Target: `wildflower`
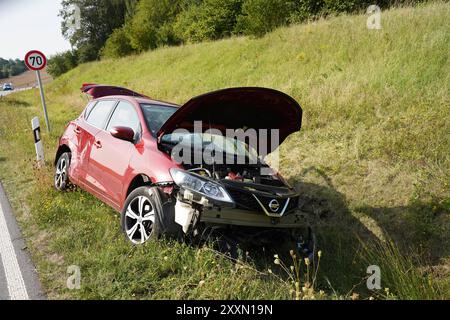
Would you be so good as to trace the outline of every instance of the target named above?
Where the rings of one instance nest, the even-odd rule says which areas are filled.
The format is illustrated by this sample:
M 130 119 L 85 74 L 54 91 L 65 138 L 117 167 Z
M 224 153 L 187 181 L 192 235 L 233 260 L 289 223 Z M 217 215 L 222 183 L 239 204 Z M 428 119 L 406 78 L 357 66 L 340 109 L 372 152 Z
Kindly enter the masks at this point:
M 306 265 L 309 266 L 310 265 L 310 261 L 309 258 L 305 258 L 304 260 Z
M 295 257 L 295 253 L 294 250 L 290 250 L 290 253 L 291 257 Z
M 279 259 L 279 258 L 278 254 L 275 254 L 274 257 L 275 259 Z
M 268 272 L 270 274 L 272 274 L 272 271 L 269 267 Z
M 294 266 L 291 265 L 290 268 L 291 271 L 294 272 Z
M 304 52 L 300 52 L 297 56 L 297 59 L 301 61 L 305 60 L 306 56 Z
M 279 265 L 280 265 L 281 262 L 280 261 L 277 257 L 274 261 L 274 264 Z
M 318 252 L 318 256 L 320 259 L 322 255 L 322 251 L 320 249 Z

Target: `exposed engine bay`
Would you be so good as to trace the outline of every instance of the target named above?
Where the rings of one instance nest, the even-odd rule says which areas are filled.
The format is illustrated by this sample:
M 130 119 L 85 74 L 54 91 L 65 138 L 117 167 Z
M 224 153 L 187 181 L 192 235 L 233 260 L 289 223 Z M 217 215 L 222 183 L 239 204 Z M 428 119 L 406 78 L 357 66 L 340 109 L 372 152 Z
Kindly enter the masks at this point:
M 184 166 L 188 171 L 196 173 L 202 176 L 205 176 L 215 180 L 226 180 L 239 182 L 259 184 L 280 187 L 285 187 L 286 185 L 282 178 L 273 172 L 273 171 L 269 166 L 260 164 L 256 165 L 230 165 L 204 165 L 200 167 Z M 268 175 L 261 175 L 262 168 L 269 172 L 274 174 Z

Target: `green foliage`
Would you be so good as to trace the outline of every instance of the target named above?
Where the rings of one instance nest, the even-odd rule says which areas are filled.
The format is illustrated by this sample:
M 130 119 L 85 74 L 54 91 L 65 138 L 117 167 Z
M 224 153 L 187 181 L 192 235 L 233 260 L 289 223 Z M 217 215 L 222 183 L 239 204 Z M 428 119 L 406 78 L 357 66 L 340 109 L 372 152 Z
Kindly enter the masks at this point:
M 6 78 L 20 74 L 27 70 L 27 68 L 23 60 L 18 59 L 12 60 L 13 59 L 8 60 L 0 58 L 0 79 Z
M 78 55 L 79 63 L 95 60 L 100 57 L 100 51 L 108 38 L 114 30 L 121 27 L 124 23 L 126 18 L 133 10 L 133 4 L 137 0 L 63 0 L 60 15 L 63 19 L 62 26 L 62 33 L 78 51 Z M 80 27 L 78 30 L 74 21 L 75 5 L 79 8 Z
M 213 40 L 223 38 L 232 35 L 237 21 L 237 17 L 240 13 L 243 0 L 232 0 L 228 1 L 214 0 L 205 0 L 202 2 L 191 6 L 179 14 L 176 20 L 174 28 L 176 35 L 185 42 L 198 42 L 206 40 Z
M 171 45 L 179 43 L 172 30 L 172 23 L 176 16 L 179 12 L 181 7 L 180 5 L 181 1 L 177 0 L 141 0 L 137 5 L 135 14 L 131 20 L 125 25 L 124 30 L 128 35 L 131 47 L 136 51 L 140 52 L 155 48 L 162 45 Z
M 127 33 L 124 28 L 119 28 L 114 31 L 107 41 L 101 52 L 102 57 L 109 58 L 116 58 L 125 56 L 134 53 L 135 51 L 131 45 L 131 43 Z
M 96 60 L 100 57 L 115 58 L 154 49 L 158 47 L 225 38 L 235 34 L 241 34 L 253 36 L 261 36 L 280 26 L 296 23 L 326 15 L 331 15 L 343 12 L 359 12 L 372 3 L 367 0 L 203 0 L 70 0 L 63 0 L 60 15 L 63 19 L 62 26 L 62 33 L 71 43 L 77 52 L 78 63 Z M 426 0 L 381 0 L 376 3 L 384 8 L 395 4 L 416 3 Z M 74 28 L 73 22 L 74 4 L 80 8 L 80 29 Z
M 260 36 L 271 31 L 277 27 L 286 24 L 291 13 L 295 5 L 294 1 L 278 0 L 245 0 L 242 9 L 242 14 L 238 18 L 238 22 L 236 27 L 236 31 L 242 34 Z
M 57 54 L 49 58 L 48 62 L 47 71 L 49 74 L 56 78 L 57 77 L 76 67 L 78 64 L 78 55 L 76 51 L 69 51 L 71 50 L 65 52 Z

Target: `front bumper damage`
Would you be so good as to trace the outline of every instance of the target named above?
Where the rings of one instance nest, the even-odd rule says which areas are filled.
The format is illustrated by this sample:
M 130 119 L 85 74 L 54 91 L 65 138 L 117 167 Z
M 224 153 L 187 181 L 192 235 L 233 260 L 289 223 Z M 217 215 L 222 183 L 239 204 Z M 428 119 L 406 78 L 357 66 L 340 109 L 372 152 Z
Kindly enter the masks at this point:
M 298 209 L 298 194 L 292 193 L 278 196 L 263 194 L 246 190 L 237 195 L 237 190 L 232 191 L 232 196 L 235 200 L 235 204 L 223 203 L 209 199 L 204 196 L 182 188 L 177 191 L 175 209 L 175 222 L 182 226 L 183 232 L 187 233 L 200 223 L 210 226 L 222 227 L 231 226 L 253 227 L 260 228 L 296 229 L 308 226 L 307 215 Z

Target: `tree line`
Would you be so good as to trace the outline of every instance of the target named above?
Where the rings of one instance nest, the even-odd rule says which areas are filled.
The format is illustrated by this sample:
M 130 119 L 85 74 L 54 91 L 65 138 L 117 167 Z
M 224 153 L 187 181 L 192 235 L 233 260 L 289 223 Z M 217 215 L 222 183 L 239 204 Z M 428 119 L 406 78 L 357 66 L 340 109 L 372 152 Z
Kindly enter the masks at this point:
M 49 61 L 48 72 L 54 76 L 58 76 L 82 63 L 105 58 L 116 58 L 138 53 L 164 46 L 174 46 L 182 44 L 221 39 L 235 35 L 245 35 L 255 37 L 260 37 L 278 27 L 345 12 L 361 12 L 374 2 L 382 8 L 386 8 L 395 5 L 419 3 L 427 0 L 262 0 L 63 0 L 60 15 L 62 19 L 62 33 L 70 42 L 73 49 L 53 56 Z M 75 29 L 73 19 L 75 6 L 79 7 L 80 27 Z
M 3 79 L 8 78 L 12 76 L 18 75 L 22 73 L 27 70 L 27 68 L 23 60 L 17 59 L 13 60 L 11 59 L 7 60 L 2 58 L 0 58 L 0 79 Z

